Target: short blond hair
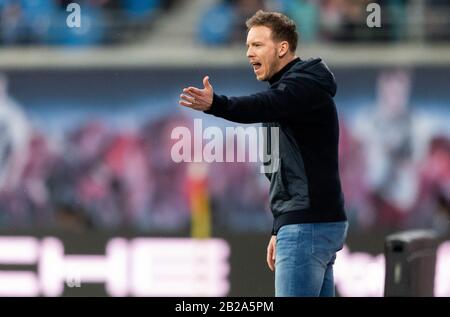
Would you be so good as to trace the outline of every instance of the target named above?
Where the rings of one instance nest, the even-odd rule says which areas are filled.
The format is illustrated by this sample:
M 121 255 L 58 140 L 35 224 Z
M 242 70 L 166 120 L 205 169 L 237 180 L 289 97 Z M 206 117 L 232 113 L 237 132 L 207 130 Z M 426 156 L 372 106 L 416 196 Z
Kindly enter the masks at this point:
M 273 40 L 278 41 L 287 41 L 289 44 L 289 48 L 291 52 L 295 52 L 298 42 L 298 35 L 295 22 L 284 14 L 276 12 L 268 12 L 261 10 L 259 10 L 250 18 L 246 22 L 247 30 L 249 30 L 253 27 L 258 26 L 265 26 L 271 29 L 272 35 Z

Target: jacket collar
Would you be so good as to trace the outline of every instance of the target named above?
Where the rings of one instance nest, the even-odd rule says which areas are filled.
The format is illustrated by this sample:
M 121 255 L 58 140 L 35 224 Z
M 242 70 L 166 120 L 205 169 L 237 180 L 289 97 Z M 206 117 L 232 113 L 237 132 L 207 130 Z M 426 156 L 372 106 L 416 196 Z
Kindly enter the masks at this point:
M 279 71 L 271 77 L 268 81 L 270 85 L 272 85 L 281 79 L 282 76 L 295 64 L 299 61 L 301 60 L 299 59 L 301 58 L 297 57 L 287 64 Z

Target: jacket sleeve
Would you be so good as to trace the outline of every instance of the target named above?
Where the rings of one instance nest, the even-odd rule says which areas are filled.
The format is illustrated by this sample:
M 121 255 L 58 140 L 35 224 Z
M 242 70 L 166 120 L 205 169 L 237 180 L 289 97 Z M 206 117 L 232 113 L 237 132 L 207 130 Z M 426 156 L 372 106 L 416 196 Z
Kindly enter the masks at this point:
M 274 224 L 271 231 L 271 235 L 274 236 L 272 235 L 277 235 L 277 232 L 275 230 Z
M 282 82 L 275 88 L 270 88 L 269 90 L 247 96 L 237 97 L 228 97 L 221 95 L 214 94 L 211 108 L 205 112 L 234 122 L 243 123 L 253 123 L 278 121 L 296 116 L 307 110 L 312 101 L 315 88 L 312 84 L 307 81 L 301 81 L 287 80 Z

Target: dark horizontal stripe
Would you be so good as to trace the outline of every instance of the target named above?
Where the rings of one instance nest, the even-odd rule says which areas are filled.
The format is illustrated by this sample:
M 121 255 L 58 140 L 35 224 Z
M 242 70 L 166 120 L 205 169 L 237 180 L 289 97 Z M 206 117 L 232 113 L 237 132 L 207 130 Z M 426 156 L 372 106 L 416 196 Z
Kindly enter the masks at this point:
M 301 210 L 286 212 L 279 215 L 274 219 L 274 222 L 272 234 L 276 235 L 279 229 L 284 225 L 292 224 L 311 223 L 336 222 L 341 221 L 346 221 L 347 219 L 344 209 L 335 210 L 331 212 L 314 211 L 307 209 L 305 210 Z

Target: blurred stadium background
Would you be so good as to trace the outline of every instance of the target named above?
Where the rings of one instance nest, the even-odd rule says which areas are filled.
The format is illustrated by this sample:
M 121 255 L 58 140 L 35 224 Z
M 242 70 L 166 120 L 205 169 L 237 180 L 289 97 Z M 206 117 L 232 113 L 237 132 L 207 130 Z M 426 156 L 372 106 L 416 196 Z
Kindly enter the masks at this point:
M 448 232 L 450 205 L 450 3 L 446 0 L 274 0 L 270 1 L 208 0 L 0 0 L 0 296 L 273 296 L 273 275 L 266 266 L 265 253 L 270 234 L 272 217 L 268 208 L 268 183 L 255 163 L 211 163 L 199 173 L 195 165 L 171 161 L 171 130 L 177 126 L 192 127 L 194 118 L 202 118 L 205 125 L 228 126 L 233 124 L 181 108 L 177 103 L 179 93 L 186 85 L 199 85 L 207 73 L 217 93 L 232 95 L 248 94 L 265 88 L 265 84 L 256 81 L 245 57 L 245 20 L 259 8 L 282 11 L 298 22 L 300 37 L 299 57 L 321 56 L 333 70 L 338 82 L 337 104 L 341 120 L 340 167 L 350 225 L 347 245 L 338 255 L 334 272 L 339 296 L 383 296 L 385 283 L 385 240 L 388 235 L 404 231 L 423 229 L 436 233 L 439 243 L 436 252 L 436 271 L 421 271 L 434 280 L 434 296 L 450 296 L 450 237 Z M 381 4 L 382 28 L 366 27 L 367 7 L 370 2 Z M 73 1 L 81 6 L 81 28 L 70 28 L 66 26 L 67 7 Z

